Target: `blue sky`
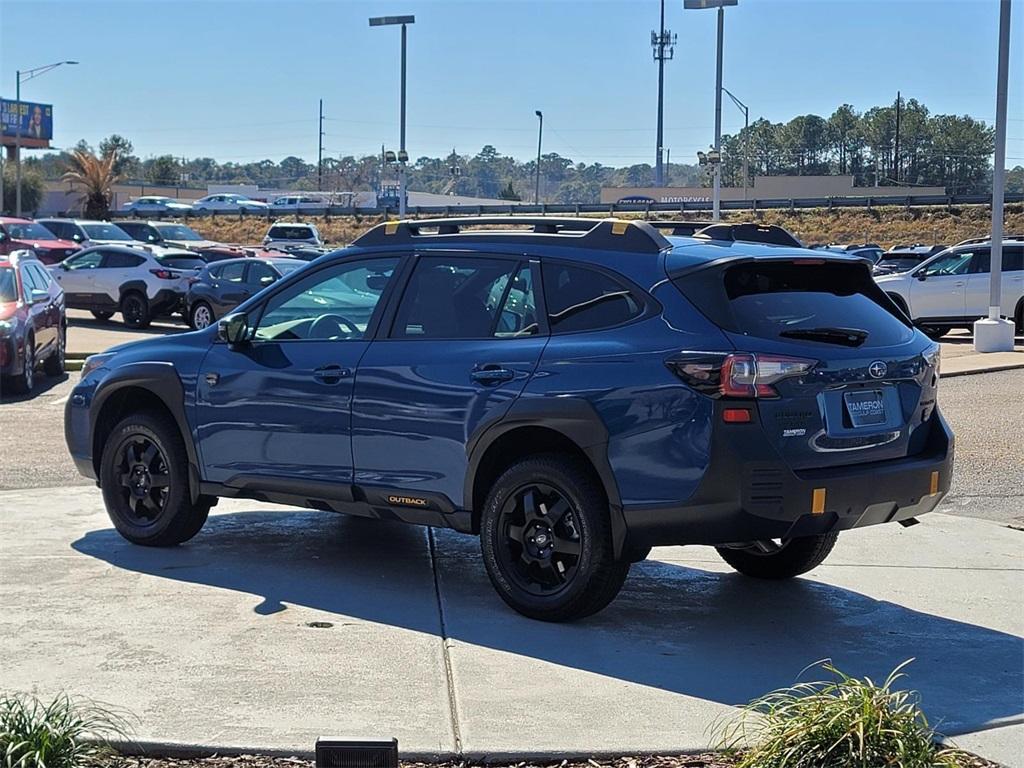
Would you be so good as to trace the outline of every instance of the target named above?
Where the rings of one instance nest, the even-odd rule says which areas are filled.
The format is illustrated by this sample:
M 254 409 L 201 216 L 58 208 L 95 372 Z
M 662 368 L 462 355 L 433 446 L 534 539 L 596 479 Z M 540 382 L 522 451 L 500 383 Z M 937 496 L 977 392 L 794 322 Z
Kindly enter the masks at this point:
M 66 148 L 81 138 L 93 143 L 114 132 L 130 137 L 140 157 L 167 153 L 242 162 L 293 155 L 316 160 L 317 99 L 325 101 L 325 155 L 365 154 L 398 141 L 398 28 L 369 28 L 368 16 L 413 13 L 417 22 L 409 31 L 408 145 L 411 156 L 476 153 L 487 142 L 505 154 L 527 159 L 536 152 L 536 108 L 545 111 L 545 148 L 578 160 L 616 165 L 653 161 L 657 80 L 648 39 L 658 17 L 658 0 L 551 1 L 341 0 L 130 0 L 125 2 L 0 0 L 0 93 L 13 99 L 15 72 L 61 59 L 79 59 L 80 66 L 60 68 L 23 85 L 24 100 L 54 103 L 54 145 Z M 827 115 L 844 101 L 860 109 L 894 101 L 897 90 L 926 104 L 935 113 L 967 114 L 991 122 L 994 115 L 998 0 L 744 0 L 726 12 L 724 83 L 758 115 L 777 121 L 808 113 Z M 666 69 L 666 142 L 674 161 L 689 161 L 714 138 L 714 11 L 682 11 L 681 0 L 666 3 L 666 26 L 679 35 L 674 59 Z M 1012 31 L 1008 165 L 1024 164 L 1024 5 L 1018 2 Z M 723 106 L 725 132 L 742 128 L 742 115 L 726 100 Z

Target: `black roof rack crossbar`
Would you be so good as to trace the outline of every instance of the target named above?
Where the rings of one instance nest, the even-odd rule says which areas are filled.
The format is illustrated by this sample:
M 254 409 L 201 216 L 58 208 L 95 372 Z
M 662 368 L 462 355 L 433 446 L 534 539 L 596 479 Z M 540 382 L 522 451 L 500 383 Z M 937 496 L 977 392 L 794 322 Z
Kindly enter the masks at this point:
M 796 247 L 804 247 L 800 241 L 784 228 L 774 225 L 766 225 L 750 222 L 730 223 L 699 221 L 650 221 L 650 225 L 660 230 L 672 230 L 666 234 L 681 236 L 688 236 L 723 241 L 753 242 Z
M 473 217 L 421 219 L 385 222 L 374 227 L 351 243 L 358 247 L 444 243 L 452 244 L 463 238 L 477 242 L 507 243 L 516 239 L 529 243 L 625 252 L 656 253 L 672 246 L 659 231 L 645 222 L 613 219 L 511 216 Z

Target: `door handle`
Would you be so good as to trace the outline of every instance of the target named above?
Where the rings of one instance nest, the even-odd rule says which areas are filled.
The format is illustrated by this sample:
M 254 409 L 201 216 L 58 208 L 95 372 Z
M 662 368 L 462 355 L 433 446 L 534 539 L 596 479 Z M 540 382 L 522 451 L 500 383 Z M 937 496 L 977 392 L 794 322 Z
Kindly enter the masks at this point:
M 313 372 L 313 377 L 319 382 L 328 385 L 338 384 L 342 379 L 350 375 L 351 370 L 336 364 L 332 364 L 317 368 Z
M 515 371 L 497 366 L 482 366 L 473 370 L 470 375 L 473 381 L 484 384 L 491 384 L 509 381 L 515 377 Z

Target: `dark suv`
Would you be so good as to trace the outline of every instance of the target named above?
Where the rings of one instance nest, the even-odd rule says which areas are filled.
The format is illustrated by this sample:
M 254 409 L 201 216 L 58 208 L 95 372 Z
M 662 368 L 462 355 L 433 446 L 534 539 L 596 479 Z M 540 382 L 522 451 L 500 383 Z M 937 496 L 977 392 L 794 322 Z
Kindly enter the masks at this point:
M 822 563 L 842 530 L 911 518 L 934 509 L 951 484 L 953 437 L 937 408 L 938 346 L 915 329 L 873 281 L 867 261 L 838 254 L 735 240 L 664 236 L 646 223 L 611 220 L 483 218 L 389 222 L 268 287 L 209 329 L 130 344 L 88 359 L 66 408 L 66 436 L 79 471 L 97 480 L 116 530 L 135 544 L 169 547 L 196 536 L 218 496 L 240 497 L 454 529 L 479 536 L 486 570 L 502 599 L 525 615 L 550 621 L 577 618 L 599 611 L 616 596 L 631 566 L 658 544 L 711 544 L 736 570 L 760 578 L 791 578 Z

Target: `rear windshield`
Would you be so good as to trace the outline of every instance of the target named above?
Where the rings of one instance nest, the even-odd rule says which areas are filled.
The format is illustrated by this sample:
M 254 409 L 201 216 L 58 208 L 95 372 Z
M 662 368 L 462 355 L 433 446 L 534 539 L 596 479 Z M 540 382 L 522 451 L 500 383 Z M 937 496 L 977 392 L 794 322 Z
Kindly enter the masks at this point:
M 157 229 L 165 239 L 172 240 L 184 240 L 199 241 L 203 239 L 200 235 L 190 228 L 183 225 L 175 225 L 157 225 Z
M 272 226 L 267 236 L 273 239 L 308 239 L 313 237 L 313 233 L 308 227 L 294 226 Z
M 0 269 L 0 302 L 11 302 L 17 300 L 17 292 L 15 278 L 15 271 L 11 268 L 5 267 Z
M 185 269 L 202 269 L 206 264 L 204 260 L 195 256 L 185 255 L 168 255 L 156 257 L 159 263 L 170 268 Z
M 803 343 L 826 344 L 854 347 L 878 347 L 904 343 L 913 337 L 913 329 L 874 282 L 864 263 L 796 264 L 792 262 L 756 262 L 733 266 L 717 273 L 720 287 L 710 292 L 707 278 L 699 282 L 688 277 L 677 278 L 675 283 L 701 310 L 728 331 L 758 338 Z

